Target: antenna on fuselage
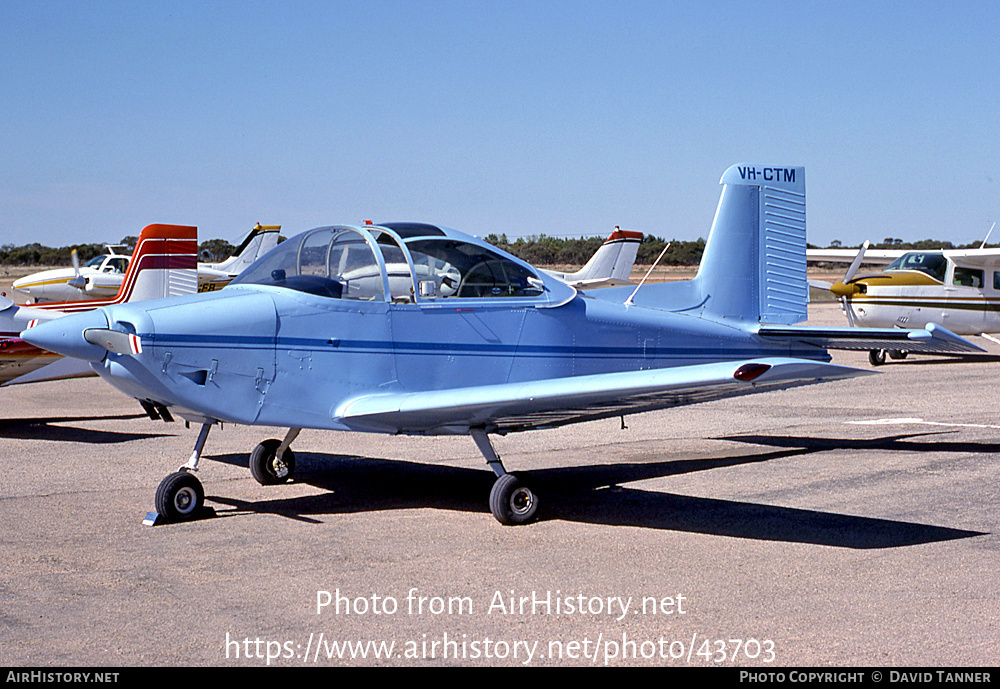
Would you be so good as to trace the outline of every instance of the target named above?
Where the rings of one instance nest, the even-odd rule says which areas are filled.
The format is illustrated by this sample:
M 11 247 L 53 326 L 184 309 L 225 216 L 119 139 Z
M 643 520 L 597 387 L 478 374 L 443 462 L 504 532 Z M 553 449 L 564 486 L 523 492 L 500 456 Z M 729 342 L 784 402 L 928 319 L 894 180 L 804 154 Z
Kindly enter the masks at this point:
M 995 221 L 991 226 L 991 227 L 983 241 L 980 247 L 980 249 L 986 248 L 985 247 L 985 246 L 990 235 L 995 227 L 996 223 Z
M 636 287 L 624 303 L 624 305 L 628 306 L 633 304 L 633 298 L 662 258 L 669 247 L 671 243 L 668 242 L 656 260 Z

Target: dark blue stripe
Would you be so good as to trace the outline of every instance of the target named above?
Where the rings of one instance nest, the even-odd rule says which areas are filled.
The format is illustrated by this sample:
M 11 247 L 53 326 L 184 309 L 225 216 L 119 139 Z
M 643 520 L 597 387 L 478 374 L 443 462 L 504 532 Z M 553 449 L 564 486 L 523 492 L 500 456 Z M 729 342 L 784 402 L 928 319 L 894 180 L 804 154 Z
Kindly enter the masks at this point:
M 708 351 L 701 347 L 667 347 L 645 348 L 617 346 L 590 346 L 491 344 L 349 340 L 339 340 L 335 346 L 328 340 L 305 338 L 277 338 L 244 336 L 204 335 L 142 334 L 142 340 L 156 346 L 168 346 L 180 348 L 227 348 L 245 350 L 270 350 L 275 349 L 329 352 L 335 349 L 354 353 L 363 352 L 417 356 L 421 355 L 448 356 L 514 356 L 532 358 L 566 358 L 570 357 L 593 358 L 661 359 L 670 358 L 714 358 L 725 359 L 752 358 L 764 356 L 794 356 L 811 359 L 824 350 L 813 347 L 790 351 L 784 347 L 765 349 L 749 346 L 719 348 Z

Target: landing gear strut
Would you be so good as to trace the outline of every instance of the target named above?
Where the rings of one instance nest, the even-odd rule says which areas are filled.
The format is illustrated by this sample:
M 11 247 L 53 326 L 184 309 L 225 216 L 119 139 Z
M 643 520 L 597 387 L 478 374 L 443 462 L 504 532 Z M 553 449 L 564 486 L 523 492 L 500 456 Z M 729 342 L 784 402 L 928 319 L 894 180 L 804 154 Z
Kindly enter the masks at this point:
M 202 426 L 192 454 L 188 462 L 177 471 L 164 478 L 158 486 L 155 497 L 155 507 L 157 513 L 170 521 L 185 521 L 195 518 L 201 512 L 204 505 L 204 491 L 200 482 L 192 472 L 197 471 L 197 466 L 212 424 L 207 422 Z
M 197 471 L 200 458 L 212 424 L 206 421 L 202 426 L 192 454 L 188 462 L 177 471 L 164 478 L 158 486 L 155 497 L 155 506 L 157 514 L 169 521 L 184 521 L 193 519 L 201 513 L 204 506 L 204 491 L 200 482 L 193 472 Z M 295 471 L 295 457 L 289 446 L 302 430 L 292 427 L 283 440 L 272 439 L 263 441 L 251 453 L 249 463 L 251 474 L 261 485 L 272 485 L 287 482 Z
M 538 497 L 514 475 L 507 472 L 495 451 L 485 431 L 481 429 L 472 429 L 471 434 L 480 451 L 498 478 L 491 491 L 489 503 L 491 512 L 500 523 L 506 525 L 518 525 L 528 523 L 536 517 L 538 506 Z

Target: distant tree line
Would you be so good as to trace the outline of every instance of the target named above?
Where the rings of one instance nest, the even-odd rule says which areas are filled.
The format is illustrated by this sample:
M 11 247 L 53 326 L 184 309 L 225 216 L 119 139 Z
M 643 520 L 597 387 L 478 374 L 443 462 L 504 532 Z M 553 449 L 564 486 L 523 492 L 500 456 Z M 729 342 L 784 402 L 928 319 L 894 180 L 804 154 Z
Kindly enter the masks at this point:
M 506 234 L 485 236 L 486 241 L 534 265 L 584 265 L 604 241 L 604 237 L 574 238 L 551 237 L 543 234 L 509 240 Z M 105 244 L 80 244 L 51 249 L 38 243 L 20 246 L 8 244 L 0 245 L 0 265 L 21 266 L 63 266 L 71 264 L 71 251 L 76 248 L 81 265 L 96 256 L 107 252 Z M 646 234 L 641 241 L 636 260 L 637 265 L 652 265 L 668 243 L 670 244 L 659 264 L 678 266 L 694 266 L 699 265 L 706 240 L 668 240 Z M 887 236 L 882 242 L 872 244 L 872 248 L 914 250 L 979 248 L 980 242 L 956 245 L 951 242 L 931 239 L 909 242 Z M 223 239 L 211 239 L 199 244 L 199 261 L 218 262 L 230 256 L 236 247 Z M 137 236 L 126 236 L 119 243 L 119 253 L 131 254 L 137 240 Z M 834 240 L 828 248 L 845 248 L 839 240 Z M 810 244 L 808 248 L 820 248 Z
M 533 265 L 584 265 L 603 243 L 605 237 L 575 238 L 560 238 L 541 235 L 517 238 L 513 241 L 508 240 L 506 234 L 491 234 L 484 237 L 486 241 Z M 661 265 L 672 265 L 689 266 L 699 264 L 706 240 L 700 238 L 694 241 L 682 240 L 668 240 L 646 234 L 641 242 L 637 254 L 636 263 L 640 265 L 651 265 L 657 258 L 669 242 L 669 247 L 660 262 Z
M 0 245 L 0 265 L 17 266 L 37 266 L 41 267 L 60 266 L 72 265 L 71 253 L 75 248 L 81 265 L 99 255 L 108 253 L 107 244 L 78 244 L 55 248 L 51 248 L 38 243 L 16 246 L 9 244 Z M 213 239 L 200 243 L 199 248 L 199 260 L 207 262 L 220 262 L 231 255 L 236 248 L 224 239 Z M 138 240 L 138 236 L 126 236 L 114 246 L 117 253 L 131 255 Z
M 486 241 L 534 265 L 584 265 L 604 241 L 604 237 L 576 238 L 560 238 L 543 235 L 517 238 L 510 242 L 506 235 L 491 234 L 486 237 Z M 97 255 L 108 253 L 105 244 L 80 244 L 51 249 L 36 242 L 25 246 L 0 245 L 0 265 L 39 266 L 63 266 L 71 264 L 71 251 L 76 248 L 81 265 Z M 664 265 L 690 266 L 699 264 L 705 244 L 704 238 L 693 241 L 672 240 L 660 263 Z M 199 244 L 199 261 L 219 262 L 231 255 L 235 247 L 223 239 L 212 239 Z M 669 242 L 661 238 L 646 235 L 641 242 L 635 262 L 640 265 L 651 265 Z M 137 236 L 128 236 L 119 241 L 116 251 L 130 255 L 137 241 Z

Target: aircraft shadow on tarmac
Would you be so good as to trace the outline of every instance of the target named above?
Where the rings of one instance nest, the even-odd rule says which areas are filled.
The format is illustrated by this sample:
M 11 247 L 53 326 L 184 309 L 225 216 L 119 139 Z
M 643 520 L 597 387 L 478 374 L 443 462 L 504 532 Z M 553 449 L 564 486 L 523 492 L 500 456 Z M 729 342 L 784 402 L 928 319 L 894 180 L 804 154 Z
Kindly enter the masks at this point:
M 742 435 L 719 437 L 714 439 L 781 448 L 799 448 L 802 454 L 807 454 L 836 450 L 874 450 L 918 453 L 927 452 L 984 454 L 994 454 L 1000 452 L 1000 442 L 952 441 L 940 437 L 955 434 L 955 430 L 933 430 L 866 439 L 830 438 L 795 436 Z M 917 438 L 927 438 L 929 442 L 918 441 Z
M 690 532 L 747 539 L 802 543 L 860 549 L 890 548 L 979 536 L 984 533 L 920 524 L 726 500 L 692 497 L 619 486 L 623 483 L 767 461 L 819 451 L 799 446 L 795 449 L 758 454 L 694 460 L 614 464 L 516 472 L 540 497 L 545 519 Z M 325 490 L 326 494 L 281 499 L 281 486 L 269 488 L 275 490 L 275 499 L 251 502 L 211 495 L 208 500 L 231 507 L 217 512 L 218 517 L 252 513 L 272 513 L 307 522 L 319 522 L 312 516 L 422 507 L 485 513 L 494 475 L 488 470 L 352 456 L 297 453 L 297 481 Z M 219 455 L 205 458 L 246 467 L 247 455 Z
M 972 364 L 995 363 L 1000 362 L 1000 355 L 990 354 L 936 354 L 934 355 L 910 356 L 903 360 L 886 360 L 885 364 L 878 366 L 882 368 L 889 366 L 917 366 L 932 365 L 939 366 L 943 364 Z
M 80 428 L 66 424 L 106 421 L 122 421 L 144 418 L 145 414 L 132 415 L 131 414 L 107 416 L 43 417 L 0 419 L 0 438 L 100 444 L 120 443 L 145 438 L 165 437 L 166 433 L 127 433 Z

